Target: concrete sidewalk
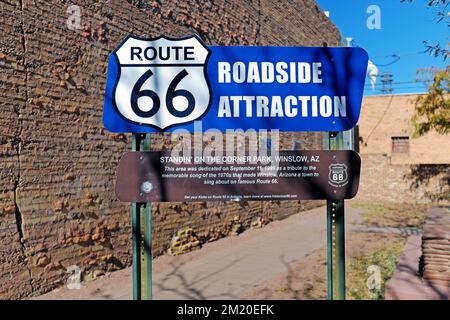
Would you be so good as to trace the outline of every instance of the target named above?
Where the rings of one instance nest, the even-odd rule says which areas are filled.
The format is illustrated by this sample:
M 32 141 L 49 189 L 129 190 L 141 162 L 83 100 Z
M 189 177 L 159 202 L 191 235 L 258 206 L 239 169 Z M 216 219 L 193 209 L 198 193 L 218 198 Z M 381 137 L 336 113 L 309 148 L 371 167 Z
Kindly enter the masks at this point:
M 281 221 L 276 221 L 260 229 L 249 230 L 238 236 L 225 238 L 205 245 L 199 250 L 179 256 L 162 256 L 153 261 L 153 275 L 154 279 L 153 290 L 155 299 L 238 299 L 242 293 L 253 286 L 282 272 L 288 271 L 288 265 L 301 259 L 314 250 L 326 246 L 326 208 L 322 207 L 300 213 Z M 39 297 L 36 299 L 132 299 L 131 267 L 111 274 L 95 281 L 83 282 L 80 290 L 59 289 Z M 346 224 L 349 229 L 358 222 L 361 210 L 346 206 Z

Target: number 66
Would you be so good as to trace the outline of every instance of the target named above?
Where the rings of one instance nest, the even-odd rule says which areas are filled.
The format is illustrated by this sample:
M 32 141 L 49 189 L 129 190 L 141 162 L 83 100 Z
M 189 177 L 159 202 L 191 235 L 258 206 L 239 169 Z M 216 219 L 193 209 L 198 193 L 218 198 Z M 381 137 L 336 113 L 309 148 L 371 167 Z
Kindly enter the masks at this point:
M 151 70 L 147 70 L 137 81 L 133 88 L 131 96 L 131 106 L 134 113 L 139 116 L 145 118 L 149 118 L 153 116 L 158 112 L 161 103 L 159 97 L 156 92 L 148 89 L 141 91 L 142 85 L 154 74 Z M 193 95 L 189 91 L 182 89 L 175 90 L 181 80 L 189 74 L 184 68 L 171 82 L 167 91 L 165 100 L 168 111 L 175 117 L 186 117 L 193 112 L 195 105 L 195 100 Z M 188 105 L 186 109 L 182 111 L 175 109 L 173 102 L 174 98 L 181 96 L 188 100 Z M 149 111 L 143 111 L 138 105 L 138 100 L 142 97 L 148 97 L 152 99 L 153 105 Z

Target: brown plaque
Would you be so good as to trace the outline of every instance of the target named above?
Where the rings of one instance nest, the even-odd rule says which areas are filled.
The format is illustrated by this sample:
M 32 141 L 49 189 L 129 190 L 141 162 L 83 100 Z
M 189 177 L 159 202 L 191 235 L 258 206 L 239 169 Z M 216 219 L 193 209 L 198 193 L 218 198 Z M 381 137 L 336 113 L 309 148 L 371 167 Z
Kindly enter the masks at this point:
M 174 156 L 167 152 L 128 152 L 121 159 L 118 168 L 116 186 L 116 194 L 119 200 L 126 202 L 167 202 L 190 201 L 215 201 L 246 200 L 250 201 L 277 200 L 298 200 L 315 199 L 332 200 L 349 199 L 355 196 L 358 189 L 361 163 L 359 155 L 353 151 L 320 151 L 280 151 L 279 155 L 265 156 L 218 156 L 214 157 Z

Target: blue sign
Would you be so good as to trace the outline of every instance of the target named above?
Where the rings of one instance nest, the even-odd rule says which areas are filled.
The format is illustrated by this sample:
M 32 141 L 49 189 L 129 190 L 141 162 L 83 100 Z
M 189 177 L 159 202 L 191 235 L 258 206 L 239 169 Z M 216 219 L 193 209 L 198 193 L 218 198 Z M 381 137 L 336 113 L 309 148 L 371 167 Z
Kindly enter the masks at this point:
M 105 128 L 113 132 L 123 132 L 144 133 L 184 129 L 190 132 L 216 129 L 221 131 L 243 129 L 293 131 L 343 131 L 355 127 L 359 117 L 368 61 L 368 54 L 361 48 L 312 47 L 296 47 L 206 46 L 197 35 L 175 40 L 164 36 L 153 39 L 146 39 L 130 35 L 110 54 L 105 95 L 103 121 Z

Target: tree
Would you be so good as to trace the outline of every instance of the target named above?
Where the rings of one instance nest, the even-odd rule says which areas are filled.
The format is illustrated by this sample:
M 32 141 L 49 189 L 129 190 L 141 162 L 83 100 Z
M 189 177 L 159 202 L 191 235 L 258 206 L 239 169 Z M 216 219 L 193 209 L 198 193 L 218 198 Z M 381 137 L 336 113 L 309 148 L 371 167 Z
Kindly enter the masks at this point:
M 432 69 L 430 70 L 434 76 L 433 83 L 429 86 L 427 95 L 418 96 L 415 101 L 415 114 L 412 119 L 415 129 L 415 136 L 421 136 L 432 130 L 434 130 L 441 134 L 446 134 L 450 132 L 450 66 L 444 69 Z

